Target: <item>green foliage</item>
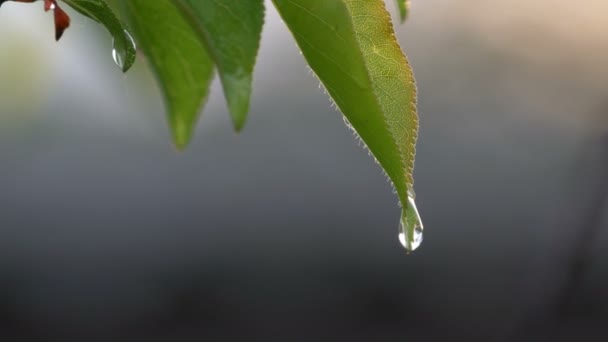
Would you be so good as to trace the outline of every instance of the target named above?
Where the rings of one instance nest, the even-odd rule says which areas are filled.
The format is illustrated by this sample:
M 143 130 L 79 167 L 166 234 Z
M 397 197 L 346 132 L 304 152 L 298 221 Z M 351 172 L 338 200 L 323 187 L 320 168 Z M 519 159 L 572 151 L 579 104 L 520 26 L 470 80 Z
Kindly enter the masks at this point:
M 409 14 L 410 1 L 408 0 L 396 0 L 397 2 L 400 13 L 401 23 L 405 22 Z
M 390 17 L 386 10 L 384 0 L 272 0 L 275 6 L 292 33 L 306 60 L 349 123 L 366 145 L 393 183 L 403 208 L 401 238 L 405 247 L 413 251 L 421 241 L 422 227 L 414 201 L 413 184 L 413 170 L 418 127 L 415 83 L 411 68 L 396 39 Z M 249 110 L 254 70 L 264 19 L 264 0 L 125 0 L 118 1 L 138 40 L 139 46 L 148 58 L 149 64 L 156 73 L 167 103 L 169 120 L 175 143 L 180 148 L 185 147 L 190 140 L 216 68 L 221 80 L 228 107 L 237 131 L 243 128 Z M 115 61 L 125 72 L 135 61 L 135 47 L 130 34 L 104 0 L 63 0 L 77 11 L 105 25 L 115 39 Z M 401 21 L 407 19 L 409 0 L 397 0 Z M 46 8 L 56 8 L 56 0 L 44 0 Z M 69 17 L 62 27 L 56 23 L 56 29 L 61 30 L 69 25 Z M 23 2 L 31 2 L 36 0 L 15 0 Z
M 416 110 L 416 90 L 411 70 L 395 38 L 389 16 L 381 0 L 356 1 L 346 0 L 333 1 L 319 0 L 294 1 L 290 0 L 273 0 L 282 17 L 291 30 L 310 66 L 316 73 L 337 105 L 391 179 L 396 189 L 401 203 L 407 209 L 413 177 L 414 156 L 418 125 Z
M 169 120 L 176 146 L 181 149 L 185 147 L 191 138 L 201 107 L 208 93 L 213 76 L 214 63 L 203 44 L 196 33 L 170 0 L 128 0 L 126 4 L 127 13 L 137 38 L 158 78 L 164 92 L 169 112 Z
M 240 130 L 244 125 L 249 108 L 254 66 L 261 36 L 264 17 L 264 7 L 263 0 L 236 1 L 232 0 L 174 0 L 175 4 L 181 9 L 185 17 L 188 18 L 207 47 L 217 66 L 228 105 L 236 130 Z

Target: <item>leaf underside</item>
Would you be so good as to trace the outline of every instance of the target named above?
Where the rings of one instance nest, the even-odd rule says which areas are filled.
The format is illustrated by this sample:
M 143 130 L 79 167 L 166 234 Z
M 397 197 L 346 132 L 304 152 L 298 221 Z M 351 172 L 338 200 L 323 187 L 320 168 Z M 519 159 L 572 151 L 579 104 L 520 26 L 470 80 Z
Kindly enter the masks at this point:
M 396 0 L 397 2 L 400 14 L 400 18 L 402 23 L 405 22 L 409 14 L 410 1 L 408 0 Z
M 416 89 L 411 68 L 395 37 L 390 17 L 382 0 L 273 0 L 283 19 L 290 29 L 309 64 L 319 78 L 338 107 L 383 168 L 394 185 L 402 205 L 406 211 L 413 181 L 413 169 L 418 126 L 416 107 Z

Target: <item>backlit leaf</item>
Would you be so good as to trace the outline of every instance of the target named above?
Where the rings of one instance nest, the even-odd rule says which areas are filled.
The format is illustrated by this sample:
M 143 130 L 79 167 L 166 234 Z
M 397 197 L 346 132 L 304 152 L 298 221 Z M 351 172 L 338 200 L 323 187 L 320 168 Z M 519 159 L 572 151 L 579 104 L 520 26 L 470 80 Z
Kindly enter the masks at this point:
M 382 0 L 273 0 L 283 19 L 293 33 L 304 56 L 344 115 L 383 168 L 394 185 L 404 210 L 401 222 L 407 226 L 406 247 L 411 250 L 415 248 L 416 228 L 422 229 L 413 200 L 413 171 L 418 125 L 416 106 L 416 89 L 412 71 L 395 37 L 390 17 Z

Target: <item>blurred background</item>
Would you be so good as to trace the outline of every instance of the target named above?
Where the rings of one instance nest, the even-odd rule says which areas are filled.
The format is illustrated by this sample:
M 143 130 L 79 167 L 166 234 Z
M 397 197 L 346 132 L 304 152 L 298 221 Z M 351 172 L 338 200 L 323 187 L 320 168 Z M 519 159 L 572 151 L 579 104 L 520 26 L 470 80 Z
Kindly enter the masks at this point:
M 39 5 L 4 3 L 0 17 L 0 341 L 84 340 L 91 341 L 211 341 L 246 340 L 309 341 L 441 341 L 445 340 L 516 341 L 606 341 L 608 337 L 608 137 L 608 2 L 601 0 L 586 0 L 575 3 L 546 0 L 483 1 L 414 0 L 409 21 L 395 29 L 417 75 L 421 128 L 415 176 L 418 206 L 425 223 L 425 241 L 419 250 L 408 256 L 397 240 L 399 207 L 382 172 L 354 139 L 309 71 L 291 36 L 270 3 L 256 71 L 251 115 L 243 133 L 234 134 L 219 85 L 216 81 L 191 147 L 183 154 L 172 147 L 159 88 L 142 57 L 126 76 L 112 62 L 110 36 L 98 25 L 72 12 L 73 24 L 59 43 L 53 41 L 52 16 L 44 13 Z M 394 20 L 397 16 L 393 2 L 388 1 Z

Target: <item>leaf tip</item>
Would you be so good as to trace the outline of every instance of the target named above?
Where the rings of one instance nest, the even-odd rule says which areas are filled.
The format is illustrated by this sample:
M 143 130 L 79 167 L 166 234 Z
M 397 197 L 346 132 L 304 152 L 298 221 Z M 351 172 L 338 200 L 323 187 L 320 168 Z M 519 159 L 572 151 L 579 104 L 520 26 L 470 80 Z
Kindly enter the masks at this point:
M 131 63 L 124 66 L 121 70 L 123 73 L 127 73 L 131 68 L 133 66 L 134 62 L 131 62 Z
M 241 119 L 234 119 L 233 122 L 233 127 L 235 132 L 238 133 L 239 133 L 244 129 L 246 121 L 244 117 Z
M 228 107 L 235 131 L 240 132 L 245 125 L 247 118 L 250 105 L 251 83 L 251 78 L 249 77 L 242 79 L 235 79 L 224 77 L 224 91 Z
M 178 152 L 185 152 L 188 146 L 188 142 L 183 142 L 175 140 L 174 141 L 174 146 Z
M 174 138 L 173 142 L 175 142 L 173 144 L 177 151 L 182 152 L 184 152 L 187 148 L 189 144 L 189 139 L 184 139 Z
M 193 128 L 187 123 L 183 121 L 175 120 L 172 123 L 172 128 L 173 142 L 178 151 L 184 151 L 190 143 L 192 136 L 192 132 Z
M 400 15 L 400 24 L 404 24 L 408 18 L 410 10 L 410 1 L 408 0 L 398 0 L 398 4 Z

